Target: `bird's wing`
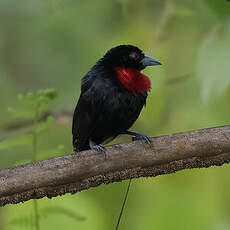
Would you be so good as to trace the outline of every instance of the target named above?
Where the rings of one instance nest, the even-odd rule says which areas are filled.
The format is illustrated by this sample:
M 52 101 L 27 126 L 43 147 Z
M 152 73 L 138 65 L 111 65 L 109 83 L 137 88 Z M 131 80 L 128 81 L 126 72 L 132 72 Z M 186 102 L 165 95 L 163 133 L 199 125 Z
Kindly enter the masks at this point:
M 77 151 L 81 151 L 85 149 L 87 149 L 89 136 L 92 128 L 92 123 L 91 125 L 92 119 L 90 118 L 90 114 L 89 107 L 85 101 L 84 96 L 81 95 L 77 105 L 74 112 L 73 120 L 72 125 L 73 143 L 74 149 L 75 147 Z
M 102 86 L 100 86 L 100 82 L 94 81 L 94 82 L 90 87 L 82 88 L 82 92 L 81 94 L 74 112 L 72 128 L 73 140 L 73 144 L 78 152 L 84 150 L 89 149 L 89 140 L 90 136 L 95 128 L 97 124 L 98 116 L 101 112 L 102 107 L 103 108 L 105 98 L 103 94 Z

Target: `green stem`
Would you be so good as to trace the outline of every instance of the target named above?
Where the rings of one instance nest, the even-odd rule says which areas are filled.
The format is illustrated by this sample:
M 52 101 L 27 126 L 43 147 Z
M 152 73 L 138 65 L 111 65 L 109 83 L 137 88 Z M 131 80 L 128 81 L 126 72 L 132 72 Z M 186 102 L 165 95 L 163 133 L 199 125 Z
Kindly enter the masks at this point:
M 32 162 L 36 161 L 37 157 L 37 133 L 36 131 L 38 123 L 38 114 L 37 110 L 36 110 L 34 118 L 33 132 L 32 135 L 32 145 L 33 149 L 32 153 L 31 162 Z M 40 230 L 39 216 L 38 209 L 38 204 L 36 199 L 34 199 L 33 202 L 34 213 L 35 221 L 35 226 L 36 230 Z
M 119 216 L 116 227 L 116 230 L 118 230 L 121 219 L 124 209 L 127 199 L 128 196 L 131 183 L 132 178 L 131 180 L 130 178 L 128 185 L 125 196 L 122 206 Z
M 36 230 L 40 230 L 39 216 L 38 211 L 38 204 L 36 199 L 34 199 L 33 202 L 34 211 L 35 221 L 35 226 Z

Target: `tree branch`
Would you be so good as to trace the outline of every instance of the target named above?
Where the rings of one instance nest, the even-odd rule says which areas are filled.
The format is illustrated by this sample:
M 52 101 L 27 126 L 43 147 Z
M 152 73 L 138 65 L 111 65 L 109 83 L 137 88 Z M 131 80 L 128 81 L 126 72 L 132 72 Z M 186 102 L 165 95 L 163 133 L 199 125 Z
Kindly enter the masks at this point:
M 103 183 L 106 184 L 130 178 L 147 177 L 173 173 L 177 171 L 189 168 L 198 168 L 209 167 L 213 165 L 219 166 L 230 161 L 230 126 L 219 127 L 200 130 L 157 137 L 152 138 L 152 147 L 140 141 L 118 145 L 111 146 L 107 148 L 106 155 L 91 150 L 78 153 L 32 163 L 16 167 L 0 170 L 0 207 L 9 204 L 14 204 L 32 199 L 38 199 L 44 197 L 49 197 L 49 198 L 68 193 L 74 193 L 97 186 Z

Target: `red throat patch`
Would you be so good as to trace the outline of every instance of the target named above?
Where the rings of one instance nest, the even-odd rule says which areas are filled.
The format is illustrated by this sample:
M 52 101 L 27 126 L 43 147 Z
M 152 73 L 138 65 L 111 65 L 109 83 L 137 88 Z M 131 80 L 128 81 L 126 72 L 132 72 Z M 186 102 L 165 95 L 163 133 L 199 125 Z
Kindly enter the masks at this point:
M 150 90 L 151 88 L 151 84 L 150 80 L 147 76 L 143 74 L 139 71 L 134 69 L 128 68 L 122 68 L 118 67 L 114 69 L 117 75 L 118 80 L 120 81 L 124 88 L 133 93 L 144 93 Z

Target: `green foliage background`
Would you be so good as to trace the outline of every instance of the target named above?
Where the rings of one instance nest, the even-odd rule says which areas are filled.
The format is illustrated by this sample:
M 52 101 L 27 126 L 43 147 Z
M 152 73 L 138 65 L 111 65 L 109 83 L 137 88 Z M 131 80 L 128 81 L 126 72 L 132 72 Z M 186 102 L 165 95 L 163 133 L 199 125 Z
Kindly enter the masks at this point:
M 154 136 L 220 125 L 230 124 L 230 108 L 229 104 L 230 92 L 230 2 L 223 0 L 141 0 L 100 0 L 96 1 L 62 0 L 0 0 L 0 106 L 1 110 L 0 123 L 1 127 L 11 119 L 6 109 L 17 106 L 17 94 L 44 88 L 56 88 L 60 95 L 50 107 L 55 111 L 65 108 L 74 108 L 80 92 L 80 79 L 97 60 L 110 48 L 119 44 L 134 44 L 143 49 L 147 54 L 162 60 L 163 66 L 159 67 L 149 68 L 144 71 L 152 80 L 152 89 L 147 105 L 133 129 Z M 171 175 L 154 178 L 142 178 L 133 182 L 120 229 L 199 230 L 223 230 L 230 229 L 230 198 L 229 165 L 217 168 L 189 170 Z M 114 229 L 127 182 L 101 186 L 75 195 L 68 195 L 50 200 L 46 199 L 39 200 L 38 205 L 41 218 L 41 229 L 85 229 L 103 230 Z M 71 123 L 64 125 L 54 125 L 39 137 L 38 148 L 44 152 L 44 158 L 54 157 L 53 151 L 46 151 L 53 148 L 58 153 L 57 146 L 64 146 L 61 150 L 62 154 L 71 153 Z M 0 208 L 0 230 L 15 230 L 33 228 L 31 201 L 23 204 Z M 29 160 L 32 149 L 29 145 L 20 145 L 10 149 L 0 149 L 0 168 L 9 167 Z M 16 136 L 22 131 L 6 132 L 0 129 L 0 141 Z M 129 140 L 124 136 L 115 141 L 120 142 Z

